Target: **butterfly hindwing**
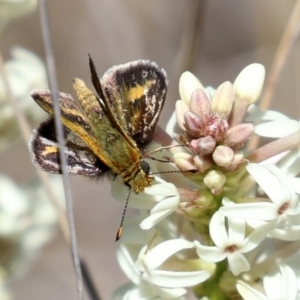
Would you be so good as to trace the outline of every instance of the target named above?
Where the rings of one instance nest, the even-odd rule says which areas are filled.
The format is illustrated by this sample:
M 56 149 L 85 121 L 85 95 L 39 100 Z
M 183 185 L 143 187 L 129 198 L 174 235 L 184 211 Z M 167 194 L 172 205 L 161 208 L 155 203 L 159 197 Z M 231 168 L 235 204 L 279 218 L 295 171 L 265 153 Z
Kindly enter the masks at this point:
M 52 173 L 61 174 L 61 168 L 58 143 L 55 131 L 54 120 L 52 116 L 51 118 L 41 124 L 38 128 L 33 131 L 29 144 L 32 161 L 46 171 Z M 67 172 L 71 174 L 90 176 L 96 176 L 98 177 L 104 174 L 109 168 L 99 160 L 82 140 L 75 135 L 74 133 L 64 126 L 64 133 L 66 141 L 66 144 L 63 151 L 66 157 L 67 167 Z

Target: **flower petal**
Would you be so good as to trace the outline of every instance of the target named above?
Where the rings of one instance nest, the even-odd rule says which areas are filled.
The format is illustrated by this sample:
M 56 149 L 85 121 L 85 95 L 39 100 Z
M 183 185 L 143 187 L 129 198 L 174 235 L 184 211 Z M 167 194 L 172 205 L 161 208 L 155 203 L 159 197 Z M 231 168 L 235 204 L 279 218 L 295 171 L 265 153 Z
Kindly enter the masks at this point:
M 290 178 L 291 182 L 293 186 L 294 191 L 298 194 L 300 194 L 300 178 Z
M 230 243 L 235 245 L 240 246 L 242 245 L 245 237 L 245 222 L 243 219 L 239 218 L 228 218 L 228 235 Z
M 183 288 L 165 288 L 159 287 L 155 285 L 151 285 L 150 287 L 149 285 L 149 289 L 155 292 L 156 294 L 160 296 L 160 298 L 156 297 L 150 297 L 146 299 L 150 300 L 155 299 L 159 300 L 172 299 L 184 300 L 187 298 L 183 297 L 187 292 L 187 290 Z M 147 297 L 149 294 L 150 293 L 146 293 Z M 130 300 L 132 299 L 127 299 Z M 140 299 L 135 299 L 138 300 Z
M 227 257 L 230 268 L 233 274 L 234 275 L 236 276 L 243 272 L 251 270 L 250 269 L 250 265 L 246 258 L 239 252 L 238 251 L 234 251 L 233 253 L 228 254 L 228 256 Z
M 228 217 L 233 217 L 246 219 L 261 220 L 268 221 L 275 220 L 278 216 L 278 212 L 277 208 L 273 203 L 263 202 L 259 202 L 257 203 L 245 203 L 229 205 L 224 206 L 219 209 L 219 212 Z
M 240 249 L 241 253 L 245 253 L 250 251 L 257 247 L 264 239 L 271 229 L 273 229 L 276 224 L 276 220 L 273 222 L 267 223 L 262 225 L 258 227 L 249 235 L 247 237 L 244 242 L 244 246 Z
M 213 216 L 210 222 L 209 228 L 210 232 L 210 235 L 216 246 L 222 249 L 223 249 L 229 244 L 228 237 L 225 226 L 225 220 L 224 215 L 219 212 L 216 212 Z
M 295 241 L 299 240 L 300 232 L 300 225 L 298 226 L 293 226 L 285 228 L 276 228 L 271 231 L 269 235 L 274 238 L 277 239 L 285 241 Z
M 245 121 L 255 123 L 265 121 L 284 120 L 289 120 L 291 119 L 287 116 L 279 112 L 270 110 L 265 111 L 261 111 L 257 105 L 253 104 L 251 105 L 250 105 L 247 112 L 248 112 L 248 116 L 246 117 Z
M 251 287 L 245 283 L 241 281 L 238 281 L 236 285 L 238 291 L 243 298 L 243 299 L 248 300 L 268 300 L 268 298 L 263 294 Z
M 137 208 L 142 209 L 152 209 L 156 203 L 157 202 L 154 196 L 145 194 L 145 193 L 136 194 L 131 192 L 130 196 L 130 200 L 128 204 L 129 207 Z M 111 183 L 111 194 L 114 198 L 122 203 L 125 203 L 127 199 L 129 192 L 129 187 L 125 186 L 120 176 L 116 177 Z
M 203 282 L 212 275 L 207 271 L 180 272 L 173 272 L 167 271 L 155 270 L 148 275 L 147 272 L 143 273 L 143 279 L 149 281 L 158 286 L 165 287 L 173 288 L 184 287 L 194 286 L 202 282 Z
M 296 176 L 300 173 L 300 153 L 299 149 L 294 149 L 281 154 L 282 155 L 284 155 L 278 163 L 278 167 L 291 179 Z
M 194 243 L 183 239 L 173 239 L 161 243 L 156 246 L 147 254 L 146 255 L 144 262 L 147 266 L 148 270 L 151 270 L 156 268 L 160 266 L 163 262 L 176 253 L 182 250 L 194 248 Z
M 165 182 L 163 180 L 163 183 L 153 184 L 152 186 L 145 188 L 145 192 L 147 195 L 162 196 L 166 196 L 171 197 L 169 196 L 174 196 L 178 195 L 178 193 L 177 189 L 174 184 Z
M 299 123 L 298 121 L 289 119 L 290 120 L 282 120 L 272 121 L 265 123 L 259 124 L 255 126 L 255 133 L 260 136 L 264 137 L 275 138 L 279 138 L 284 137 L 295 132 L 300 129 L 299 128 Z
M 151 213 L 153 213 L 165 210 L 170 210 L 174 211 L 177 208 L 180 201 L 180 199 L 179 195 L 177 196 L 175 196 L 165 199 L 157 204 L 151 211 Z
M 223 260 L 227 257 L 227 253 L 223 250 L 217 247 L 208 246 L 204 246 L 199 243 L 198 241 L 194 241 L 195 246 L 198 254 L 200 258 L 209 262 L 218 262 Z
M 278 178 L 273 174 L 264 166 L 257 164 L 250 163 L 247 167 L 246 167 L 248 172 L 249 172 L 258 184 L 275 204 L 280 206 L 281 205 L 286 201 L 287 197 L 286 191 Z
M 175 211 L 173 210 L 168 209 L 166 210 L 155 212 L 153 213 L 142 221 L 139 226 L 140 226 L 141 229 L 146 230 L 150 229 L 151 228 L 164 219 L 173 212 Z
M 279 265 L 282 276 L 283 297 L 283 299 L 289 299 L 293 300 L 294 299 L 298 299 L 297 296 L 298 291 L 297 282 L 297 277 L 295 273 L 292 268 L 286 265 L 282 264 Z
M 298 299 L 297 295 L 298 291 L 297 284 L 297 278 L 292 268 L 286 265 L 279 263 L 280 273 L 278 269 L 274 270 L 263 278 L 263 280 L 265 291 L 269 299 L 275 300 L 288 299 Z
M 267 165 L 266 167 L 273 175 L 277 177 L 280 182 L 282 186 L 282 190 L 286 191 L 285 192 L 286 198 L 284 202 L 285 203 L 289 202 L 289 209 L 294 210 L 295 208 L 296 212 L 294 213 L 298 214 L 297 208 L 298 204 L 298 197 L 295 192 L 292 184 L 289 177 L 280 169 L 276 166 L 272 165 Z
M 141 279 L 140 273 L 135 266 L 134 262 L 130 253 L 127 248 L 123 245 L 120 245 L 116 253 L 118 262 L 121 267 L 123 271 L 130 280 L 136 284 L 139 284 Z

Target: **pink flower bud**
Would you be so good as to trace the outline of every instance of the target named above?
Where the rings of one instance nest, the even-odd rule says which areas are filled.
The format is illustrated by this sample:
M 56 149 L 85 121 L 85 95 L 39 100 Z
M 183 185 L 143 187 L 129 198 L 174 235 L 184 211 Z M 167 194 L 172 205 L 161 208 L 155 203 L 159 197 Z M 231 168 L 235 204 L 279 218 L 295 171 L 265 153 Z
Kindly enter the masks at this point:
M 196 89 L 192 94 L 191 98 L 190 107 L 191 111 L 195 113 L 200 116 L 203 121 L 203 122 L 207 123 L 209 119 L 211 114 L 211 103 L 210 101 L 203 90 L 199 89 Z
M 234 158 L 234 153 L 232 149 L 228 147 L 220 145 L 221 146 L 217 146 L 213 154 L 213 159 L 214 161 L 218 166 L 225 167 L 225 168 L 230 166 Z
M 233 149 L 237 149 L 243 146 L 246 141 L 251 137 L 254 131 L 254 126 L 250 123 L 241 123 L 229 129 L 223 143 L 224 145 L 229 147 Z

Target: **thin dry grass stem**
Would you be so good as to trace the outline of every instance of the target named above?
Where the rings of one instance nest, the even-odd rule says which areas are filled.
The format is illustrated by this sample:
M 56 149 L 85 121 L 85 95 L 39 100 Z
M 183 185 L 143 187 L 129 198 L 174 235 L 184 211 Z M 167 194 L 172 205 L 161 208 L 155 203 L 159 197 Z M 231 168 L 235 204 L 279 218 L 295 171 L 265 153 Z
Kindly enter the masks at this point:
M 262 111 L 269 109 L 274 91 L 279 77 L 282 70 L 284 66 L 288 56 L 294 44 L 299 33 L 300 25 L 299 27 L 300 9 L 300 0 L 297 0 L 292 11 L 288 22 L 285 30 L 283 34 L 274 58 L 274 61 L 269 73 L 261 99 L 259 107 Z M 259 142 L 259 136 L 255 136 L 249 141 L 248 148 L 249 150 L 256 149 Z
M 0 51 L 0 73 L 3 79 L 5 91 L 8 98 L 12 105 L 21 134 L 24 141 L 27 145 L 32 130 L 31 130 L 30 126 L 23 113 L 19 106 L 18 102 L 13 93 L 9 84 L 6 72 L 5 73 L 3 62 L 3 57 Z M 59 199 L 55 195 L 51 186 L 49 183 L 49 176 L 44 172 L 38 169 L 36 169 L 39 178 L 43 185 L 45 191 L 49 199 L 55 208 L 57 212 L 59 221 L 60 228 L 65 239 L 69 244 L 70 240 L 70 237 L 66 215 L 64 210 L 60 203 Z
M 65 144 L 63 128 L 61 121 L 61 115 L 58 97 L 58 88 L 56 78 L 55 66 L 52 43 L 51 41 L 50 30 L 47 7 L 47 0 L 40 0 L 39 4 L 40 12 L 40 16 L 42 27 L 42 32 L 45 51 L 48 77 L 50 87 L 53 97 L 53 106 L 55 122 L 55 127 L 58 139 L 59 148 L 64 149 Z M 67 173 L 66 158 L 63 151 L 59 151 L 62 173 L 62 178 L 64 189 L 67 215 L 70 233 L 70 243 L 73 261 L 77 284 L 78 300 L 84 300 L 83 281 L 79 252 L 76 233 L 75 220 L 73 210 L 73 204 L 70 185 Z

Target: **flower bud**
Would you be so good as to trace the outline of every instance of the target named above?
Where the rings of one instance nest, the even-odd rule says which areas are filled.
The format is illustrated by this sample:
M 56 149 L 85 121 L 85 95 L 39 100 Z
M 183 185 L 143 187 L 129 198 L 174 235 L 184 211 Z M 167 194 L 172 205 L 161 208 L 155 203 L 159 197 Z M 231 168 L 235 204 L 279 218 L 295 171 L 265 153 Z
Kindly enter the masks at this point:
M 234 83 L 234 87 L 236 99 L 235 101 L 239 101 L 241 100 L 246 101 L 249 105 L 257 101 L 261 93 L 264 81 L 265 75 L 265 69 L 263 65 L 256 63 L 249 65 L 241 71 L 241 72 L 237 77 Z
M 220 145 L 221 146 L 217 146 L 213 154 L 213 159 L 215 163 L 219 166 L 224 167 L 229 167 L 231 164 L 234 158 L 234 153 L 232 149 L 228 147 Z
M 176 116 L 178 125 L 182 130 L 185 130 L 184 121 L 184 114 L 189 111 L 189 108 L 185 102 L 181 100 L 177 100 L 175 107 Z
M 193 160 L 195 164 L 199 170 L 200 172 L 204 172 L 209 169 L 212 165 L 212 163 L 211 159 L 207 158 L 201 157 L 198 155 L 194 157 Z
M 213 152 L 216 146 L 216 141 L 213 137 L 209 136 L 207 136 L 205 137 L 191 140 L 189 144 L 189 148 L 196 153 L 203 155 L 205 155 L 209 154 Z
M 181 75 L 179 82 L 179 90 L 180 96 L 183 101 L 189 105 L 192 93 L 193 93 L 193 91 L 199 88 L 205 91 L 204 87 L 203 86 L 197 78 L 191 73 L 187 71 Z
M 249 123 L 242 123 L 233 127 L 228 130 L 225 138 L 223 144 L 233 149 L 237 149 L 243 146 L 246 141 L 251 137 L 254 131 L 254 127 L 253 124 Z
M 233 88 L 232 84 L 228 81 L 220 85 L 217 90 L 213 98 L 211 108 L 212 106 L 212 111 L 220 118 L 227 119 L 227 118 L 231 111 L 233 105 L 234 95 Z
M 178 168 L 183 171 L 196 170 L 197 170 L 197 168 L 193 160 L 193 156 L 187 153 L 181 152 L 177 153 L 175 153 L 173 157 L 175 163 Z
M 192 94 L 190 104 L 190 110 L 198 115 L 202 118 L 204 122 L 207 122 L 209 120 L 211 113 L 211 103 L 210 101 L 203 90 L 200 89 L 196 89 Z
M 213 170 L 209 172 L 208 172 L 203 181 L 204 183 L 209 189 L 218 190 L 222 188 L 226 181 L 226 177 L 221 171 Z
M 209 136 L 205 136 L 207 137 L 200 138 L 198 141 L 199 152 L 202 156 L 203 155 L 209 154 L 213 152 L 216 146 L 216 141 L 213 137 Z

